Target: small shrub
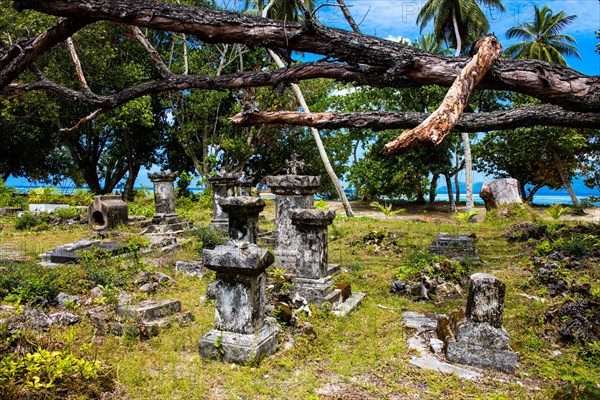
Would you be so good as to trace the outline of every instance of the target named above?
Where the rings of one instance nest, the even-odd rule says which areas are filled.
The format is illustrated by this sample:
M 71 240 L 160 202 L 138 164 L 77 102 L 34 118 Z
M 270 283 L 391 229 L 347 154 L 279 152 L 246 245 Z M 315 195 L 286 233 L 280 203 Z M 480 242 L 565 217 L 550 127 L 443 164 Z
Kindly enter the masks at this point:
M 391 203 L 389 204 L 382 205 L 378 202 L 371 202 L 370 206 L 378 208 L 379 210 L 383 212 L 386 218 L 386 219 L 394 215 L 407 212 L 406 211 L 406 209 L 402 209 L 393 210 L 392 207 L 393 207 Z
M 221 235 L 217 230 L 210 226 L 207 227 L 200 227 L 191 231 L 191 235 L 195 238 L 196 242 L 196 249 L 199 253 L 204 249 L 212 249 L 218 245 L 227 243 L 227 238 Z
M 554 220 L 559 220 L 562 215 L 570 209 L 568 207 L 564 207 L 560 204 L 553 204 L 545 210 L 545 214 L 549 216 Z
M 27 212 L 18 217 L 15 221 L 15 230 L 25 230 L 33 228 L 41 224 L 42 220 L 31 213 Z
M 77 216 L 83 216 L 85 212 L 84 210 L 73 207 L 68 207 L 70 208 L 59 208 L 54 211 L 54 215 L 63 219 L 71 219 L 76 217 Z
M 42 188 L 38 188 L 32 189 L 28 192 L 28 202 L 36 204 L 50 204 L 59 203 L 62 197 L 58 192 L 56 188 L 50 187 L 46 187 Z
M 455 217 L 454 215 L 454 219 L 462 223 L 469 223 L 477 214 L 478 216 L 478 211 L 474 209 L 463 213 L 458 213 Z
M 326 210 L 329 208 L 328 203 L 324 200 L 321 199 L 314 203 L 314 207 L 317 209 L 322 210 Z
M 94 194 L 87 190 L 83 189 L 79 189 L 74 191 L 70 196 L 67 196 L 67 203 L 72 206 L 88 206 L 92 204 L 94 200 Z

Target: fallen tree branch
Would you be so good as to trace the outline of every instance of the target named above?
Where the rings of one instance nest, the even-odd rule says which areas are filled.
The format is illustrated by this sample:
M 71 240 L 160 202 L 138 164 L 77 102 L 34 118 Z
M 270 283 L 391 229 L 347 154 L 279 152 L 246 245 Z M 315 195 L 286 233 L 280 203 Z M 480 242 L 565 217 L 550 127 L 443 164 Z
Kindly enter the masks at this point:
M 502 52 L 502 47 L 494 35 L 490 35 L 477 40 L 476 53 L 457 77 L 438 108 L 417 127 L 404 133 L 383 147 L 386 154 L 396 154 L 407 149 L 441 143 L 446 136 L 453 130 L 467 104 L 470 94 L 478 83 L 491 68 Z
M 340 129 L 353 127 L 378 131 L 390 129 L 412 129 L 420 124 L 432 114 L 421 112 L 366 112 L 348 113 L 326 112 L 308 114 L 289 111 L 251 111 L 236 114 L 230 118 L 231 122 L 239 126 L 250 126 L 264 124 L 302 126 L 309 126 L 321 129 Z M 504 111 L 473 113 L 462 113 L 453 131 L 478 132 L 485 132 L 495 130 L 513 129 L 519 127 L 529 127 L 538 125 L 580 128 L 600 128 L 600 113 L 568 111 L 558 106 L 545 104 Z
M 309 30 L 305 25 L 286 21 L 277 21 L 244 14 L 177 4 L 152 2 L 143 0 L 44 0 L 17 0 L 13 3 L 19 9 L 32 9 L 49 14 L 77 18 L 88 18 L 109 20 L 159 30 L 192 34 L 208 43 L 240 43 L 248 45 L 295 50 L 324 55 L 350 63 L 361 63 L 385 69 L 386 79 L 408 79 L 414 81 L 415 85 L 430 84 L 450 86 L 465 64 L 465 58 L 451 58 L 438 56 L 412 47 L 370 36 L 315 25 Z M 566 67 L 539 61 L 499 60 L 478 86 L 479 89 L 492 89 L 516 91 L 565 108 L 581 111 L 600 111 L 600 77 L 590 77 Z
M 42 54 L 49 49 L 62 42 L 90 23 L 90 19 L 82 18 L 73 19 L 65 18 L 61 18 L 51 27 L 36 37 L 22 40 L 7 49 L 0 61 L 0 91 L 12 82 L 24 71 L 29 68 L 34 61 Z

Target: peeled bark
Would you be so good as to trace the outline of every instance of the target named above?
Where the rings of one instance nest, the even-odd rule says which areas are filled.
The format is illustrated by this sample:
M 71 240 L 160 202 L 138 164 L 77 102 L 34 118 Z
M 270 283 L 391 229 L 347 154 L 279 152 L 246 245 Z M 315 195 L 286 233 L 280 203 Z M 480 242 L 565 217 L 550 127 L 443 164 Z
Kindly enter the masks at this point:
M 394 140 L 385 145 L 384 150 L 387 154 L 398 154 L 406 149 L 428 145 L 437 145 L 453 130 L 468 101 L 470 94 L 478 83 L 491 68 L 502 52 L 502 46 L 492 34 L 479 40 L 477 52 L 471 60 L 460 73 L 446 95 L 439 108 L 417 127 L 404 133 Z
M 260 111 L 252 110 L 236 114 L 230 118 L 231 123 L 241 126 L 249 126 L 263 124 L 275 124 L 299 126 L 310 126 L 321 129 L 362 128 L 377 131 L 389 129 L 410 129 L 416 127 L 432 114 L 421 112 L 365 112 L 349 113 L 325 112 L 308 114 L 292 111 Z M 519 127 L 529 127 L 539 125 L 584 128 L 597 128 L 600 124 L 600 113 L 568 111 L 558 106 L 548 105 L 539 105 L 504 111 L 500 111 L 476 113 L 463 113 L 454 128 L 455 131 L 468 132 L 484 132 L 494 130 L 513 129 Z

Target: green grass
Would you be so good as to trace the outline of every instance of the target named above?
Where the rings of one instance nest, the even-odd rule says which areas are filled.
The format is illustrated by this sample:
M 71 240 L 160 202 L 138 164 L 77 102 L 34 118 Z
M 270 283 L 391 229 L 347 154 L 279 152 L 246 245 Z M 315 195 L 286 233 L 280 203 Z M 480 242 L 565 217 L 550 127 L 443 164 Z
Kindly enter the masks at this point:
M 559 387 L 599 381 L 600 365 L 585 358 L 583 346 L 559 347 L 553 327 L 544 323 L 543 313 L 564 299 L 545 296 L 542 285 L 531 279 L 533 273 L 530 261 L 534 248 L 524 243 L 509 243 L 503 235 L 509 223 L 491 219 L 475 224 L 462 224 L 452 220 L 450 214 L 445 222 L 431 223 L 401 219 L 337 218 L 330 228 L 329 261 L 347 268 L 335 280 L 351 282 L 353 291 L 363 291 L 368 295 L 357 311 L 344 319 L 316 310 L 312 317 L 302 316 L 301 320 L 313 324 L 317 337 L 301 333 L 294 328 L 285 327 L 280 337 L 280 348 L 274 355 L 253 366 L 241 366 L 203 360 L 198 354 L 198 340 L 214 326 L 214 302 L 200 300 L 214 275 L 210 274 L 200 280 L 175 273 L 173 266 L 175 260 L 199 260 L 197 236 L 177 253 L 142 259 L 144 264 L 175 277 L 176 284 L 159 290 L 152 298 L 180 299 L 183 309 L 192 311 L 195 319 L 191 325 L 169 328 L 157 337 L 147 340 L 124 337 L 96 336 L 86 317 L 72 331 L 72 346 L 92 343 L 77 355 L 98 359 L 112 373 L 117 382 L 116 398 L 141 399 L 316 399 L 343 398 L 496 399 L 550 399 Z M 401 312 L 407 310 L 435 313 L 447 313 L 465 306 L 465 298 L 439 302 L 414 302 L 407 298 L 389 293 L 390 284 L 395 279 L 399 265 L 416 249 L 426 250 L 435 236 L 441 232 L 477 234 L 476 244 L 483 262 L 470 272 L 490 272 L 507 283 L 504 325 L 511 335 L 511 342 L 520 355 L 519 369 L 513 379 L 492 372 L 480 382 L 462 381 L 455 376 L 417 369 L 408 365 L 411 355 L 406 341 L 409 334 L 403 326 Z M 90 232 L 84 228 L 70 228 L 60 231 L 37 233 L 14 231 L 12 220 L 2 219 L 0 239 L 17 242 L 26 240 L 45 248 L 88 236 Z M 386 248 L 363 244 L 362 238 L 374 230 L 396 235 L 396 245 Z M 592 290 L 600 292 L 598 271 L 568 271 L 570 279 L 592 283 Z M 193 220 L 195 226 L 204 226 L 208 223 L 204 209 L 190 203 L 185 210 L 177 210 Z M 274 203 L 269 201 L 261 227 L 273 229 Z M 58 326 L 45 335 L 59 342 L 70 330 Z M 544 296 L 544 303 L 523 298 L 518 293 Z M 293 338 L 296 344 L 291 348 L 283 351 L 283 345 Z M 561 355 L 555 358 L 549 351 L 560 349 Z M 75 311 L 83 315 L 89 307 L 83 306 Z M 125 260 L 122 268 L 132 268 L 130 260 Z

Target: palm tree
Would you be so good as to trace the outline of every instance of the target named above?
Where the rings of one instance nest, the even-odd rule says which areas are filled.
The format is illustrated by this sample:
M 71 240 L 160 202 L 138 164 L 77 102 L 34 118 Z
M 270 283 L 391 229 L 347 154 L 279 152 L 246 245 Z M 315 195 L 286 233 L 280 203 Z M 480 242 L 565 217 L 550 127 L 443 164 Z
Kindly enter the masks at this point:
M 430 32 L 425 35 L 422 35 L 413 42 L 413 46 L 431 53 L 445 56 L 449 55 L 450 51 L 447 47 L 443 47 L 441 42 L 436 39 L 433 33 Z
M 581 59 L 576 47 L 576 42 L 574 37 L 560 33 L 565 27 L 574 21 L 577 15 L 567 15 L 563 10 L 556 14 L 547 6 L 540 8 L 535 6 L 535 13 L 533 22 L 527 22 L 511 28 L 506 33 L 508 39 L 520 39 L 524 41 L 515 44 L 507 48 L 505 52 L 510 58 L 534 59 L 556 63 L 562 65 L 567 65 L 564 56 L 575 56 Z
M 491 8 L 496 8 L 504 12 L 504 7 L 500 0 L 427 0 L 421 9 L 418 16 L 417 21 L 420 25 L 421 32 L 429 22 L 433 20 L 434 28 L 433 33 L 438 42 L 443 40 L 449 43 L 449 46 L 456 49 L 456 56 L 460 55 L 462 48 L 462 44 L 466 41 L 472 42 L 475 39 L 486 34 L 490 28 L 489 21 L 481 9 L 478 3 Z
M 313 0 L 270 0 L 266 2 L 262 0 L 246 0 L 246 6 L 252 3 L 260 9 L 263 17 L 269 16 L 272 8 L 278 5 L 282 7 L 285 6 L 282 10 L 287 10 L 284 18 L 295 16 L 299 20 L 302 14 L 297 12 L 297 8 L 312 10 L 314 4 Z M 320 133 L 316 128 L 312 127 L 310 129 L 326 171 L 330 178 L 340 198 L 348 217 L 353 217 L 354 213 L 337 176 L 332 166 L 326 151 L 324 147 Z M 296 96 L 302 108 L 305 113 L 311 113 L 300 87 L 294 83 L 289 83 Z M 270 56 L 278 66 L 280 68 L 286 67 L 278 54 L 271 49 L 267 49 Z M 296 14 L 289 14 L 293 9 Z
M 434 28 L 433 34 L 439 42 L 444 40 L 456 49 L 455 56 L 457 57 L 461 54 L 463 42 L 467 41 L 471 42 L 475 39 L 486 34 L 490 26 L 487 18 L 479 6 L 479 4 L 504 11 L 504 7 L 500 0 L 427 0 L 420 11 L 417 19 L 421 32 L 429 22 L 433 20 Z M 466 180 L 466 212 L 470 211 L 474 208 L 472 163 L 470 141 L 468 133 L 462 132 L 461 137 L 463 142 Z

